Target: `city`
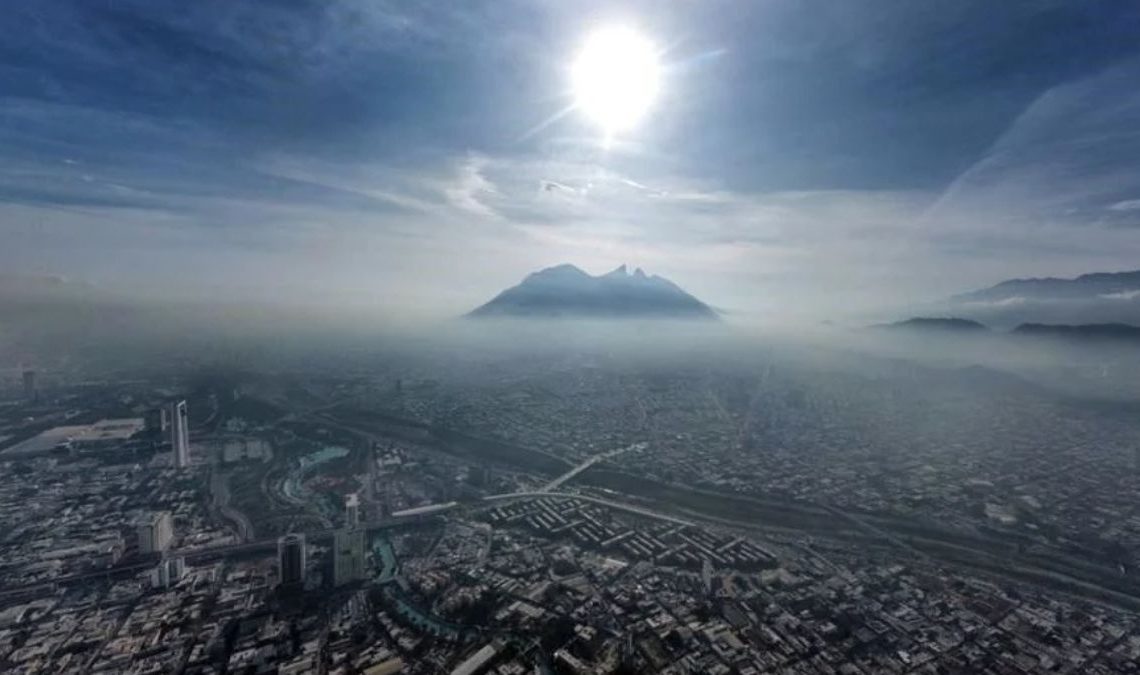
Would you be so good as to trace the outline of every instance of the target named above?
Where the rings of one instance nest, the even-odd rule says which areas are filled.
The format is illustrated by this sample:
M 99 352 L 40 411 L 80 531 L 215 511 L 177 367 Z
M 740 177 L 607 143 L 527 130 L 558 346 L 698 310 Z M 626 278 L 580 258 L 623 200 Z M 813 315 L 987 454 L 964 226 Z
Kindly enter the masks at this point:
M 585 353 L 566 356 L 565 367 L 535 369 L 527 359 L 408 356 L 381 367 L 376 375 L 214 375 L 186 384 L 137 380 L 68 383 L 61 373 L 22 372 L 4 409 L 0 463 L 12 480 L 0 485 L 2 662 L 7 672 L 179 673 L 531 673 L 703 672 L 766 673 L 1119 672 L 1140 664 L 1140 593 L 1133 562 L 1140 543 L 1135 417 L 992 381 L 977 372 L 890 363 L 826 369 L 781 359 L 725 370 L 715 361 L 683 367 Z
M 40 0 L 6 3 L 0 19 L 0 675 L 1140 675 L 1140 179 L 1140 3 L 1115 0 L 574 0 Z

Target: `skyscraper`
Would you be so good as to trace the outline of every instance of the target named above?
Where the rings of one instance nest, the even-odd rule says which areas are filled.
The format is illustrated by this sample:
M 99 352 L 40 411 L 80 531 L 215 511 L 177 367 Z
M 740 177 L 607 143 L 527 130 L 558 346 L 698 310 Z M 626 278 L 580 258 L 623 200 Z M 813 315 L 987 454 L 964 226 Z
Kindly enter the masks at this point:
M 158 435 L 168 430 L 169 424 L 169 409 L 165 406 L 159 407 L 147 410 L 144 415 L 144 419 L 145 431 L 150 434 Z
M 290 588 L 301 588 L 304 584 L 306 560 L 305 539 L 302 534 L 289 534 L 279 538 L 278 545 L 280 576 L 280 582 L 283 587 Z
M 23 371 L 22 375 L 23 383 L 24 396 L 27 401 L 35 401 L 37 397 L 36 382 L 36 371 L 29 369 Z
M 172 451 L 173 463 L 176 468 L 187 468 L 190 464 L 188 416 L 185 400 L 180 400 L 172 406 L 171 425 Z
M 136 523 L 139 553 L 144 554 L 167 551 L 173 539 L 173 523 L 171 514 L 167 511 L 160 511 L 147 514 L 140 518 Z
M 185 575 L 185 563 L 184 558 L 180 557 L 162 560 L 157 567 L 150 571 L 150 583 L 153 588 L 167 589 L 177 584 Z
M 360 521 L 359 510 L 359 496 L 355 493 L 351 493 L 345 497 L 345 527 L 349 529 L 354 529 L 359 526 Z
M 338 586 L 364 579 L 365 571 L 364 531 L 360 529 L 345 529 L 337 530 L 334 536 L 334 585 Z

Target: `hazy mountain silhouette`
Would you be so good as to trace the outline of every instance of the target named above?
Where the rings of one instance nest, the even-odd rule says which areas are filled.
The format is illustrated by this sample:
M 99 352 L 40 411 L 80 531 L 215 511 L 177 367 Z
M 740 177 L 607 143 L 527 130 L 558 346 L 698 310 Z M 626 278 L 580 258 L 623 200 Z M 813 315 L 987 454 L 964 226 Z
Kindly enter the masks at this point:
M 953 296 L 951 301 L 963 303 L 979 302 L 992 303 L 1016 301 L 1130 299 L 1140 296 L 1140 270 L 1116 273 L 1089 273 L 1072 279 L 1054 278 L 1009 279 L 991 287 Z
M 897 322 L 877 325 L 876 328 L 920 330 L 965 332 L 988 332 L 988 328 L 981 323 L 971 320 L 953 317 L 916 317 Z
M 1069 340 L 1123 340 L 1140 342 L 1140 327 L 1128 324 L 1118 323 L 1088 324 L 1073 325 L 1025 323 L 1014 328 L 1014 333 L 1020 335 L 1062 338 Z
M 670 281 L 656 275 L 647 275 L 639 268 L 629 274 L 625 264 L 605 275 L 591 276 L 574 265 L 563 264 L 530 274 L 519 284 L 502 292 L 493 299 L 469 313 L 468 317 L 555 317 L 717 319 L 718 315 L 714 310 Z
M 1039 337 L 1063 339 L 1072 342 L 1095 341 L 1117 341 L 1140 342 L 1140 326 L 1120 323 L 1065 324 L 1023 323 L 1008 331 L 994 332 L 985 325 L 976 321 L 953 317 L 939 318 L 915 317 L 900 321 L 875 325 L 871 328 L 893 330 L 898 332 L 972 334 L 982 335 L 1007 336 L 1012 338 Z

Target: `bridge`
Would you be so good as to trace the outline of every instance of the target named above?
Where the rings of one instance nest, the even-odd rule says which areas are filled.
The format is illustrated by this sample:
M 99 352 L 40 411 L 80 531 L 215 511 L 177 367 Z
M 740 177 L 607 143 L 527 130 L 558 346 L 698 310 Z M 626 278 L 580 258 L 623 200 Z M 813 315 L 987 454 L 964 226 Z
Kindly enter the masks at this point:
M 543 486 L 539 492 L 546 493 L 552 492 L 587 469 L 598 463 L 612 458 L 633 450 L 642 450 L 648 446 L 646 442 L 641 442 L 599 454 L 589 458 L 562 475 Z

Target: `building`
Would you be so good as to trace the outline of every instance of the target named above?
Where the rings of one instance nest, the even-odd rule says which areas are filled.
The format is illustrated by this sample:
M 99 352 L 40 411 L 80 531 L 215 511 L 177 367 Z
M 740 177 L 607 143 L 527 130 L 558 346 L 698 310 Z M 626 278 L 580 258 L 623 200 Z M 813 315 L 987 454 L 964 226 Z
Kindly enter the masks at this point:
M 334 570 L 333 579 L 335 587 L 365 579 L 365 560 L 364 531 L 360 529 L 349 529 L 345 528 L 335 532 L 334 539 L 333 556 Z
M 349 529 L 354 529 L 360 525 L 360 506 L 358 494 L 353 493 L 345 496 L 345 527 Z
M 147 410 L 144 416 L 144 428 L 147 433 L 156 435 L 164 432 L 168 430 L 170 423 L 169 409 L 163 406 Z
M 37 399 L 36 378 L 36 371 L 28 369 L 23 371 L 22 375 L 24 398 L 28 401 L 34 401 Z
M 404 671 L 404 661 L 399 657 L 393 657 L 364 669 L 364 675 L 393 675 Z
M 475 652 L 451 671 L 451 675 L 476 675 L 486 672 L 492 662 L 497 656 L 502 647 L 498 641 L 493 641 Z
M 178 584 L 178 583 L 185 575 L 185 562 L 183 557 L 178 557 L 160 561 L 159 565 L 150 572 L 150 584 L 152 588 L 161 589 L 167 589 Z
M 172 405 L 171 426 L 172 450 L 173 463 L 176 468 L 187 468 L 190 464 L 188 416 L 186 402 L 182 400 Z
M 289 534 L 279 539 L 278 546 L 280 582 L 283 587 L 292 588 L 302 588 L 304 584 L 306 561 L 306 551 L 304 534 Z
M 167 551 L 173 539 L 173 520 L 169 511 L 161 511 L 145 515 L 137 521 L 138 547 L 140 553 L 144 554 Z

